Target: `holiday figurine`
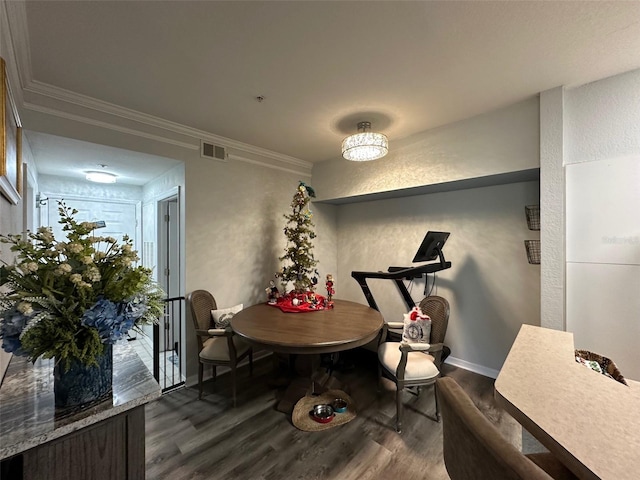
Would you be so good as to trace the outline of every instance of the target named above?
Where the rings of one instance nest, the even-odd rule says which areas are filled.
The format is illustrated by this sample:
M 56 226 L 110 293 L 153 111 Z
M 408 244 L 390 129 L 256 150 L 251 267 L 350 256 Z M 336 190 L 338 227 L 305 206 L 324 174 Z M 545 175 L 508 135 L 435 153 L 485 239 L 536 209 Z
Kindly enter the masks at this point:
M 311 309 L 317 309 L 318 307 L 318 303 L 319 303 L 315 293 L 311 290 L 307 295 L 306 301 L 309 305 L 310 310 Z
M 277 299 L 280 297 L 280 293 L 273 280 L 272 279 L 269 283 L 269 288 L 268 286 L 265 290 L 267 294 L 269 304 L 275 304 L 277 303 Z
M 332 274 L 327 274 L 326 277 L 326 287 L 327 293 L 326 304 L 327 308 L 332 308 L 333 306 L 332 297 L 335 293 L 333 277 Z

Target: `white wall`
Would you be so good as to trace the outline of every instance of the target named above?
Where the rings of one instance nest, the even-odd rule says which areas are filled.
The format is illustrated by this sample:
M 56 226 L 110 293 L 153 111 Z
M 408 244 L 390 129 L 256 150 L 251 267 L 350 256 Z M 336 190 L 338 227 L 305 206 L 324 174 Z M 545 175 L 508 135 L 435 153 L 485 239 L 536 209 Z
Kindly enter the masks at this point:
M 39 175 L 39 189 L 41 201 L 36 210 L 41 225 L 51 226 L 57 238 L 66 238 L 58 224 L 59 217 L 58 210 L 60 201 L 82 212 L 83 208 L 79 205 L 84 205 L 84 215 L 91 215 L 83 219 L 96 220 L 93 215 L 103 215 L 102 219 L 107 221 L 107 229 L 102 231 L 105 235 L 111 232 L 118 239 L 122 235 L 114 233 L 123 229 L 133 238 L 133 246 L 137 251 L 141 251 L 141 231 L 139 206 L 143 195 L 143 187 L 116 183 L 112 184 L 103 184 L 91 182 L 84 179 L 71 178 L 54 175 Z M 116 231 L 110 229 L 116 227 Z
M 139 186 L 119 184 L 104 184 L 94 183 L 81 179 L 74 179 L 61 176 L 51 175 L 39 175 L 39 189 L 41 193 L 73 197 L 103 198 L 111 200 L 115 200 L 136 202 L 141 201 L 143 193 L 143 189 Z M 55 203 L 51 208 L 58 209 Z
M 564 116 L 566 181 L 567 269 L 566 299 L 567 305 L 567 330 L 573 332 L 576 346 L 597 352 L 614 360 L 624 376 L 640 381 L 640 321 L 640 204 L 640 73 L 640 69 L 566 91 Z
M 452 262 L 452 268 L 438 273 L 434 292 L 448 299 L 451 305 L 451 313 L 446 342 L 452 349 L 453 362 L 488 375 L 495 375 L 502 365 L 522 323 L 539 325 L 539 301 L 540 295 L 539 266 L 528 264 L 523 241 L 533 234 L 527 229 L 524 206 L 537 203 L 539 198 L 539 182 L 521 183 L 339 206 L 338 223 L 339 241 L 338 268 L 342 282 L 336 284 L 337 297 L 365 303 L 364 296 L 356 281 L 349 277 L 352 270 L 374 271 L 385 270 L 390 266 L 411 266 L 411 261 L 427 230 L 452 232 L 443 250 L 447 260 Z M 368 280 L 373 294 L 386 321 L 399 321 L 407 309 L 393 281 L 386 280 Z M 417 301 L 424 297 L 424 281 L 413 285 L 412 298 Z
M 24 210 L 25 206 L 24 197 L 16 206 L 11 203 L 0 194 L 0 234 L 4 235 L 21 233 L 27 229 L 24 224 L 24 219 L 26 216 Z M 33 167 L 34 163 L 30 147 L 28 142 L 28 138 L 23 137 L 23 152 L 22 159 L 27 168 Z M 8 245 L 0 244 L 0 263 L 12 263 L 14 258 L 13 253 L 9 251 Z M 6 353 L 0 347 L 0 384 L 10 360 L 11 354 Z M 33 180 L 34 186 L 37 190 L 38 180 L 37 172 L 33 171 L 29 173 Z M 23 195 L 26 190 L 23 184 Z
M 21 105 L 22 91 L 18 88 L 19 82 L 17 69 L 12 60 L 12 40 L 10 36 L 8 20 L 3 2 L 0 6 L 0 55 L 6 62 L 6 73 L 17 103 L 20 117 L 24 121 Z M 13 205 L 0 194 L 0 234 L 9 234 L 20 233 L 25 230 L 24 221 L 24 202 L 20 201 L 17 205 Z M 28 140 L 23 134 L 22 155 L 22 160 L 29 168 L 34 166 L 33 158 Z M 0 383 L 3 377 L 9 362 L 11 355 L 7 354 L 0 347 Z M 0 244 L 0 262 L 9 262 L 13 261 L 13 255 L 8 249 L 6 245 Z M 37 173 L 31 172 L 35 180 L 35 185 L 37 188 Z M 26 190 L 23 186 L 22 193 Z
M 265 289 L 280 265 L 278 259 L 284 252 L 286 240 L 283 230 L 285 223 L 284 214 L 290 212 L 290 204 L 300 179 L 310 184 L 309 179 L 290 173 L 240 162 L 220 162 L 198 158 L 186 163 L 186 292 L 204 288 L 213 294 L 220 308 L 229 307 L 239 303 L 250 305 L 266 300 Z M 336 231 L 335 206 L 312 204 L 316 234 L 314 254 L 319 263 L 318 269 L 322 277 L 327 273 L 337 274 Z M 187 362 L 188 383 L 192 382 L 197 370 L 197 357 L 193 325 L 188 321 L 187 347 L 188 351 Z
M 640 150 L 640 74 L 640 69 L 595 82 L 576 88 L 567 90 L 565 98 L 565 165 L 570 164 L 631 156 L 637 156 Z
M 390 153 L 384 158 L 369 162 L 349 162 L 342 159 L 327 161 L 314 165 L 313 172 L 314 185 L 319 192 L 319 199 L 323 200 L 352 197 L 360 195 L 476 178 L 539 168 L 539 107 L 537 98 L 532 98 L 508 107 L 428 131 L 390 143 Z
M 540 266 L 528 265 L 523 240 L 539 238 L 539 233 L 527 230 L 524 205 L 539 203 L 539 182 L 529 182 L 350 204 L 348 199 L 360 195 L 478 178 L 539 168 L 539 105 L 537 97 L 505 108 L 419 134 L 391 145 L 389 155 L 377 161 L 362 163 L 339 160 L 324 162 L 314 165 L 313 182 L 322 200 L 340 199 L 348 204 L 338 206 L 338 270 L 340 281 L 336 283 L 336 297 L 365 303 L 364 296 L 350 272 L 354 270 L 384 270 L 390 266 L 404 266 L 410 262 L 427 230 L 451 231 L 451 236 L 445 248 L 446 257 L 453 262 L 453 268 L 438 275 L 439 292 L 452 303 L 452 316 L 446 341 L 452 348 L 452 360 L 463 366 L 488 375 L 497 375 L 521 323 L 540 324 Z M 386 320 L 399 320 L 406 307 L 392 282 L 372 279 L 369 284 Z M 413 299 L 420 300 L 424 295 L 424 283 L 413 286 Z
M 142 225 L 142 251 L 143 265 L 153 270 L 153 279 L 158 281 L 158 218 L 157 205 L 158 201 L 177 193 L 179 197 L 180 215 L 181 219 L 180 234 L 182 249 L 179 253 L 180 273 L 180 285 L 184 288 L 184 280 L 186 276 L 185 267 L 185 249 L 184 245 L 186 236 L 185 225 L 185 164 L 180 164 L 143 186 Z M 184 291 L 179 294 L 184 295 Z
M 541 226 L 540 236 L 541 246 L 541 326 L 565 331 L 565 198 L 564 194 L 565 174 L 563 163 L 564 137 L 563 129 L 564 93 L 563 86 L 540 93 L 540 192 Z

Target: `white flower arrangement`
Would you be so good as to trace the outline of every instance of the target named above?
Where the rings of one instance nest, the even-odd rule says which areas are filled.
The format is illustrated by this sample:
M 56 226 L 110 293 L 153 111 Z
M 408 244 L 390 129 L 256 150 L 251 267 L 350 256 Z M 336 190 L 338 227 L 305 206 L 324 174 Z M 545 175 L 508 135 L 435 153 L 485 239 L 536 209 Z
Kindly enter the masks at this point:
M 163 313 L 163 292 L 152 279 L 150 270 L 134 264 L 139 260 L 130 239 L 125 236 L 120 246 L 115 238 L 91 235 L 95 228 L 92 222 L 76 222 L 73 217 L 77 212 L 60 202 L 59 211 L 63 228 L 67 235 L 67 241 L 57 241 L 50 228 L 42 227 L 35 233 L 28 233 L 28 239 L 24 240 L 21 235 L 0 235 L 0 242 L 11 245 L 11 249 L 16 255 L 15 263 L 0 265 L 0 286 L 4 286 L 0 298 L 0 336 L 3 350 L 19 355 L 27 355 L 33 362 L 39 357 L 52 358 L 67 365 L 73 360 L 95 365 L 96 357 L 102 353 L 104 344 L 112 344 L 124 337 L 129 330 L 145 323 L 154 323 Z

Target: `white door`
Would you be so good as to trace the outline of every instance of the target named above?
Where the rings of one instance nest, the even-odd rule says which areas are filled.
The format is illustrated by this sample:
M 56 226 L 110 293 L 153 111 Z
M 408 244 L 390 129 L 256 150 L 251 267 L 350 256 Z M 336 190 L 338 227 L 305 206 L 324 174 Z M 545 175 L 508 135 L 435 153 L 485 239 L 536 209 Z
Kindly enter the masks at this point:
M 96 235 L 103 236 L 112 236 L 120 243 L 124 235 L 128 235 L 135 243 L 137 222 L 136 213 L 136 203 L 118 203 L 103 199 L 98 200 L 90 199 L 71 199 L 65 198 L 64 203 L 69 207 L 78 211 L 73 217 L 78 221 L 104 221 L 106 226 L 96 231 Z M 48 205 L 48 224 L 52 229 L 57 240 L 66 240 L 66 236 L 59 223 L 58 200 L 55 196 L 49 196 Z
M 172 298 L 180 296 L 180 245 L 179 228 L 180 224 L 178 200 L 177 196 L 158 202 L 158 208 L 161 219 L 159 227 L 158 280 L 166 294 L 166 298 Z M 170 351 L 176 349 L 178 340 L 180 326 L 179 319 L 170 318 L 166 317 L 160 333 L 160 351 Z
M 172 298 L 180 295 L 180 220 L 178 212 L 178 198 L 173 198 L 166 201 L 162 202 L 162 206 L 164 217 L 163 225 L 161 229 L 161 234 L 165 238 L 160 243 L 162 247 L 160 253 L 164 267 L 162 284 L 167 294 L 167 298 Z

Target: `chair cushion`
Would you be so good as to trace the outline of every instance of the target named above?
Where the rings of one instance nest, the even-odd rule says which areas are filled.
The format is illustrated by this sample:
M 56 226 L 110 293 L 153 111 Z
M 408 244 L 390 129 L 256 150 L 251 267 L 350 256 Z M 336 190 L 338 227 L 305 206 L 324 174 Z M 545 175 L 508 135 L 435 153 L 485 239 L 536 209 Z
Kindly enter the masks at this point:
M 215 337 L 207 339 L 199 355 L 201 359 L 205 360 L 220 361 L 229 361 L 230 359 L 227 337 L 221 336 L 223 337 Z M 236 349 L 237 356 L 240 356 L 252 347 L 250 344 L 235 334 L 232 339 Z
M 211 314 L 214 324 L 215 328 L 225 328 L 229 326 L 232 318 L 237 313 L 243 309 L 243 304 L 239 304 L 232 307 L 227 308 L 223 309 L 211 310 Z
M 407 363 L 405 370 L 405 380 L 426 380 L 434 378 L 439 375 L 439 371 L 435 365 L 433 356 L 420 352 L 409 352 Z M 400 342 L 386 342 L 381 344 L 378 350 L 378 357 L 380 362 L 384 368 L 395 375 L 401 357 L 401 353 L 399 349 Z

